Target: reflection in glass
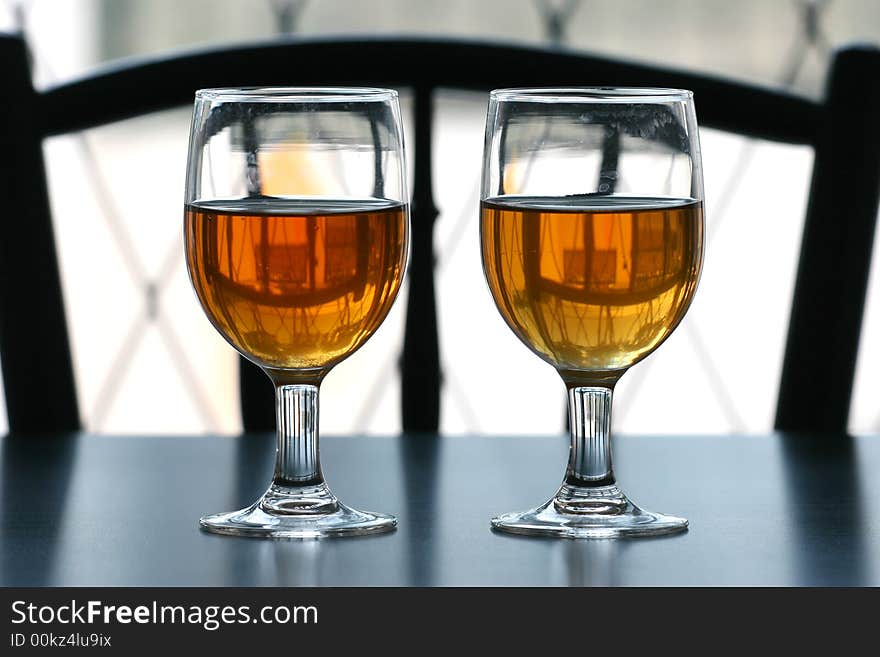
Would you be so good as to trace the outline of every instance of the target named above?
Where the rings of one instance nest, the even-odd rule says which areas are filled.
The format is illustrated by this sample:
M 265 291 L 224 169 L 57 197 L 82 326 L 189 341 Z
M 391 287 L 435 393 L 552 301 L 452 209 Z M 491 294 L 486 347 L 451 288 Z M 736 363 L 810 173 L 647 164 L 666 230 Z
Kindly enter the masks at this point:
M 482 224 L 486 275 L 505 319 L 532 349 L 558 367 L 577 369 L 617 369 L 629 366 L 654 349 L 681 320 L 693 295 L 702 255 L 702 206 L 699 202 L 683 203 L 661 199 L 626 199 L 626 206 L 584 211 L 596 201 L 567 197 L 559 199 L 518 199 L 504 203 L 484 202 Z

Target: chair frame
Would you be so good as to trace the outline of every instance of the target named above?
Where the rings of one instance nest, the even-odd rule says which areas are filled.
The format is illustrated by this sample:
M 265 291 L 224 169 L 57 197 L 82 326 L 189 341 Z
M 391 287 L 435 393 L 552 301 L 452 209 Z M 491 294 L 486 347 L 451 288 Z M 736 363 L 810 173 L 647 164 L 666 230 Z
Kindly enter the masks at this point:
M 587 85 L 682 87 L 694 91 L 701 126 L 772 141 L 813 146 L 815 159 L 784 359 L 775 425 L 778 430 L 846 431 L 876 220 L 880 171 L 880 50 L 855 46 L 835 53 L 822 103 L 759 86 L 692 73 L 566 51 L 480 41 L 423 38 L 289 39 L 180 53 L 149 60 L 127 60 L 41 92 L 33 88 L 26 44 L 19 35 L 0 36 L 0 152 L 8 164 L 0 177 L 0 198 L 4 198 L 4 237 L 0 242 L 0 348 L 10 430 L 22 434 L 81 428 L 41 145 L 44 139 L 190 103 L 197 87 L 256 85 L 363 85 L 411 88 L 414 93 L 415 138 L 412 251 L 404 344 L 401 361 L 403 430 L 412 433 L 438 430 L 442 379 L 436 317 L 433 226 L 437 213 L 431 185 L 432 100 L 436 90 L 450 88 L 484 92 L 497 87 Z M 242 415 L 245 430 L 270 428 L 273 420 L 272 401 L 261 373 L 248 363 L 241 369 Z

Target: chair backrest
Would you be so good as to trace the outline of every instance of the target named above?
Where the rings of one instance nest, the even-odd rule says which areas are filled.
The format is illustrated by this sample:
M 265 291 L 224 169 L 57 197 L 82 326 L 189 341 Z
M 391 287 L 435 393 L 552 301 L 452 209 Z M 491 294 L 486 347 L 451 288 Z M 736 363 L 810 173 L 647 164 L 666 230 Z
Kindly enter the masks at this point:
M 0 150 L 7 164 L 0 179 L 4 227 L 0 250 L 0 345 L 10 430 L 17 432 L 72 430 L 80 426 L 41 147 L 45 138 L 190 103 L 196 88 L 215 86 L 272 85 L 365 85 L 413 88 L 415 133 L 412 260 L 401 368 L 403 429 L 408 432 L 435 431 L 439 423 L 441 379 L 433 272 L 433 224 L 437 213 L 432 194 L 431 155 L 432 95 L 440 88 L 486 91 L 496 87 L 588 85 L 683 87 L 694 91 L 701 125 L 741 135 L 814 147 L 815 161 L 777 409 L 776 428 L 839 431 L 846 428 L 871 255 L 880 181 L 880 126 L 880 50 L 862 47 L 838 51 L 832 64 L 825 99 L 818 103 L 790 94 L 708 76 L 565 51 L 446 39 L 297 39 L 200 51 L 111 67 L 42 92 L 33 89 L 25 43 L 17 36 L 0 36 Z M 272 400 L 256 367 L 242 367 L 242 416 L 246 430 L 272 426 Z

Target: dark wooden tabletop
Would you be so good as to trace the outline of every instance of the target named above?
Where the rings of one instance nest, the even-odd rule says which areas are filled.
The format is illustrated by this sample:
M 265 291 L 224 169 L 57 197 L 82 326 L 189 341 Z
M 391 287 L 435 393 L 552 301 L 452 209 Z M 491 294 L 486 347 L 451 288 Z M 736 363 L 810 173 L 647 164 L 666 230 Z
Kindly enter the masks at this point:
M 197 525 L 199 515 L 241 507 L 254 500 L 270 480 L 274 436 L 214 437 L 104 437 L 78 434 L 45 438 L 7 436 L 0 444 L 0 583 L 7 586 L 104 585 L 284 585 L 353 586 L 394 585 L 880 585 L 880 438 L 794 435 L 690 437 L 619 437 L 615 443 L 616 471 L 625 491 L 642 506 L 690 518 L 689 532 L 663 538 L 587 541 L 507 536 L 490 531 L 489 516 L 541 503 L 554 492 L 563 470 L 568 445 L 562 437 L 330 437 L 322 439 L 323 468 L 334 491 L 350 505 L 397 514 L 400 528 L 392 534 L 359 538 L 295 541 L 230 538 L 201 533 Z

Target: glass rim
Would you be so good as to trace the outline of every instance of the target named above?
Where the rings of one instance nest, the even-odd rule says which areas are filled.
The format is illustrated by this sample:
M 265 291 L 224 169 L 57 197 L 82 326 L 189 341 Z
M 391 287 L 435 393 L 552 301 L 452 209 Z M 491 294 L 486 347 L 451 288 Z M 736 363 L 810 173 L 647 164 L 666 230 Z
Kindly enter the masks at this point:
M 398 92 L 393 89 L 373 87 L 331 87 L 307 86 L 301 87 L 279 86 L 251 86 L 249 87 L 208 88 L 198 89 L 195 93 L 196 100 L 252 102 L 313 103 L 356 102 L 382 102 L 398 99 Z
M 692 100 L 693 92 L 688 89 L 651 87 L 615 87 L 611 86 L 573 87 L 532 87 L 495 89 L 490 92 L 490 98 L 496 101 L 511 102 L 558 103 L 588 103 L 592 102 L 617 103 L 648 103 L 679 102 Z

